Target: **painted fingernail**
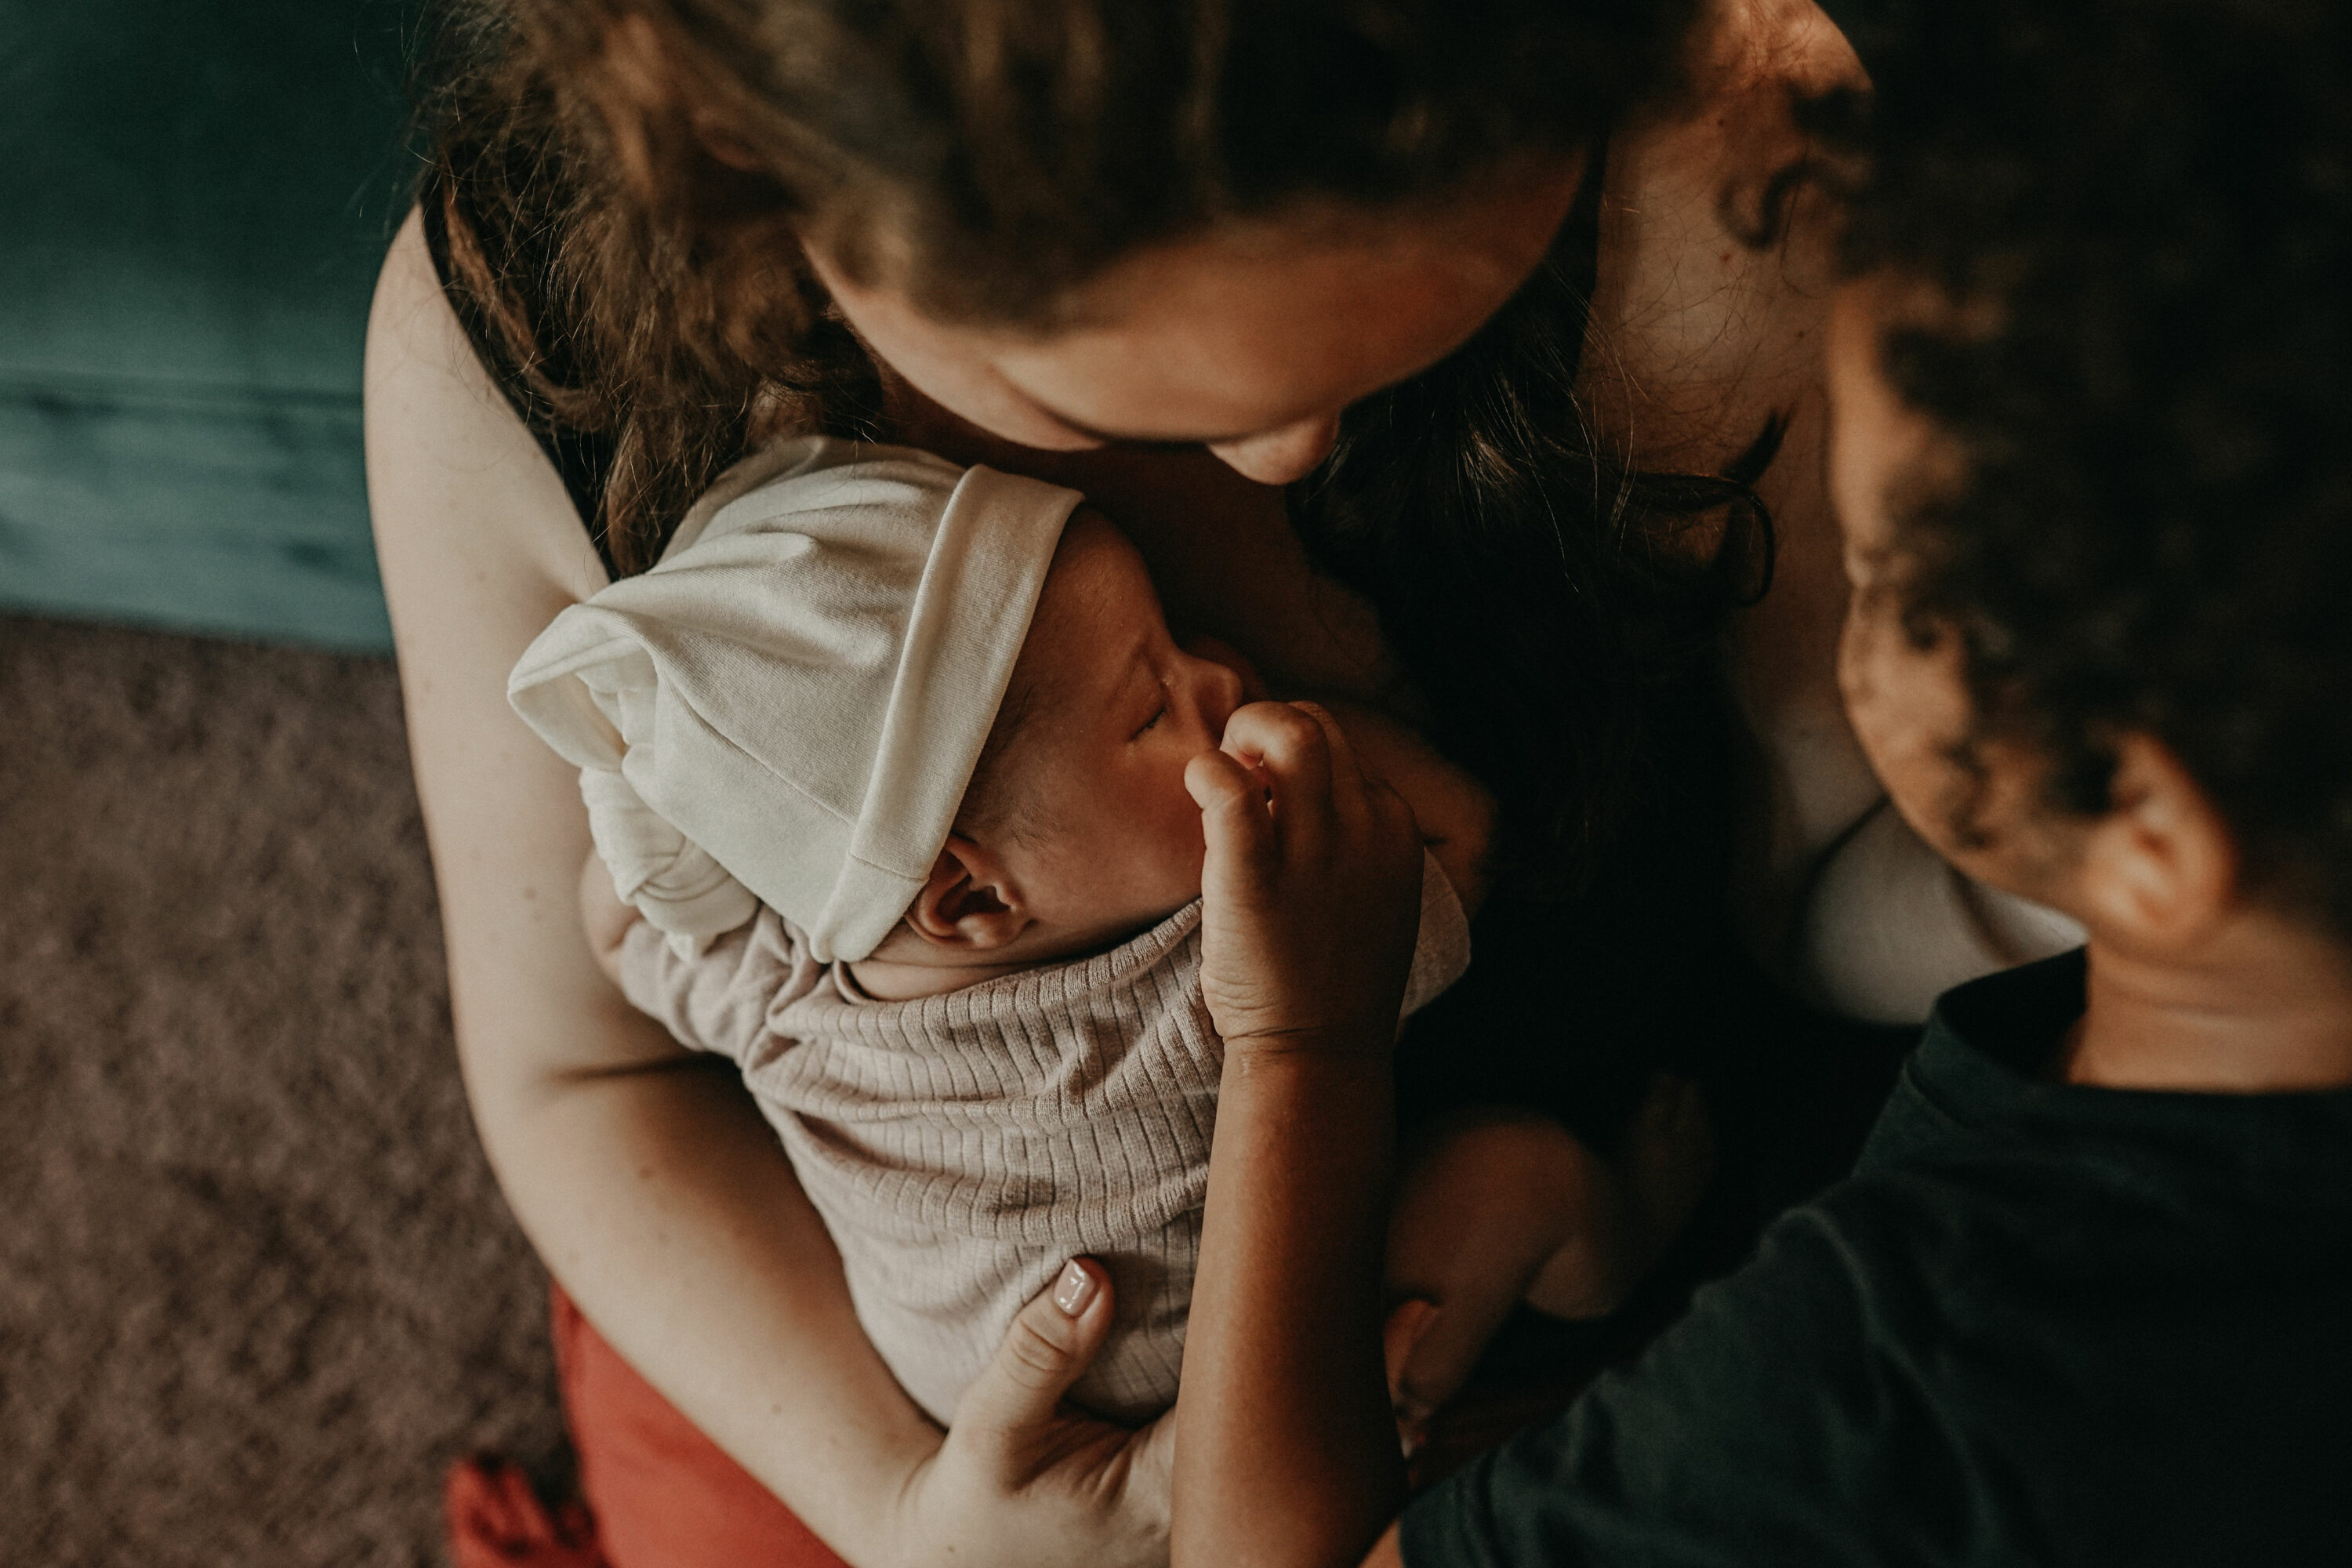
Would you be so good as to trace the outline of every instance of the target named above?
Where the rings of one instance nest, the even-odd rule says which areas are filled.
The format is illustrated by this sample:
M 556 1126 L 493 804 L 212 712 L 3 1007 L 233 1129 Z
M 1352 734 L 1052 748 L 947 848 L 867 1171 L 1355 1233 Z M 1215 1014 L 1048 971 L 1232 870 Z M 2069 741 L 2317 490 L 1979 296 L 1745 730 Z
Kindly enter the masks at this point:
M 1075 1261 L 1066 1265 L 1055 1286 L 1053 1298 L 1056 1307 L 1071 1318 L 1081 1316 L 1094 1298 L 1097 1285 L 1093 1276 Z

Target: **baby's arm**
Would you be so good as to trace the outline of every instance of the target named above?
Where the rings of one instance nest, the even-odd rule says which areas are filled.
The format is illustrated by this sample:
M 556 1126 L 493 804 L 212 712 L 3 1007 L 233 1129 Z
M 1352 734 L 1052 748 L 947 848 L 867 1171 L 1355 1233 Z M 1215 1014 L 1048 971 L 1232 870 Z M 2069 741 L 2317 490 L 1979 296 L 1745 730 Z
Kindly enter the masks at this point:
M 749 921 L 708 942 L 700 952 L 689 956 L 672 947 L 672 939 L 648 922 L 638 909 L 619 898 L 603 858 L 592 850 L 582 870 L 579 890 L 583 928 L 596 963 L 633 1007 L 659 1022 L 677 1043 L 692 1050 L 713 1053 L 741 1062 L 764 1036 L 769 1005 L 796 976 L 799 953 L 795 937 L 775 914 L 763 908 Z
M 583 928 L 598 967 L 617 989 L 622 987 L 621 952 L 631 928 L 643 922 L 642 911 L 617 895 L 610 873 L 600 855 L 592 850 L 583 863 L 578 885 Z

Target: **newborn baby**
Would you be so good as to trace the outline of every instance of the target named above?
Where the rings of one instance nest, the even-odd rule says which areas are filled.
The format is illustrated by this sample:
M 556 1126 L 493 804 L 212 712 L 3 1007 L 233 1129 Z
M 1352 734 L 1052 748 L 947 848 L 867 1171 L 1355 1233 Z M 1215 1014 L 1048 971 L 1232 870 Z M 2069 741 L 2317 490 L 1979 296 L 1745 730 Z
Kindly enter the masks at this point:
M 598 853 L 582 886 L 591 942 L 625 994 L 690 1047 L 725 1054 L 739 1064 L 836 1240 L 861 1323 L 908 1393 L 943 1423 L 1014 1315 L 1076 1253 L 1099 1258 L 1115 1283 L 1117 1326 L 1073 1399 L 1111 1419 L 1142 1420 L 1173 1402 L 1197 1247 L 1222 1052 L 1199 985 L 1200 816 L 1182 778 L 1256 684 L 1237 655 L 1173 641 L 1139 554 L 1075 492 L 903 450 L 812 438 L 783 443 L 740 465 L 688 518 L 659 565 L 562 614 L 518 664 L 509 690 L 518 711 L 582 771 Z M 1350 727 L 1367 765 L 1407 795 L 1432 844 L 1408 1012 L 1449 984 L 1467 962 L 1467 924 L 1456 885 L 1472 894 L 1486 823 L 1479 793 L 1396 727 L 1357 715 Z

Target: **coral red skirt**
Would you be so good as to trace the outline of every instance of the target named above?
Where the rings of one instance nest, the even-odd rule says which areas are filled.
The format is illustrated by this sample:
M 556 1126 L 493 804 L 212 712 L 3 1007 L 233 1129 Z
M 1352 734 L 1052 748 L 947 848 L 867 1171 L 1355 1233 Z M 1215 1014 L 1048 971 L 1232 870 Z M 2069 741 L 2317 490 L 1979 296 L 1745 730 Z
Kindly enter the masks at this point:
M 577 1454 L 583 1501 L 550 1510 L 513 1465 L 484 1457 L 457 1462 L 445 1479 L 445 1510 L 457 1568 L 846 1568 L 846 1564 L 776 1498 L 699 1432 L 601 1338 L 560 1289 L 551 1287 L 551 1327 L 562 1402 Z

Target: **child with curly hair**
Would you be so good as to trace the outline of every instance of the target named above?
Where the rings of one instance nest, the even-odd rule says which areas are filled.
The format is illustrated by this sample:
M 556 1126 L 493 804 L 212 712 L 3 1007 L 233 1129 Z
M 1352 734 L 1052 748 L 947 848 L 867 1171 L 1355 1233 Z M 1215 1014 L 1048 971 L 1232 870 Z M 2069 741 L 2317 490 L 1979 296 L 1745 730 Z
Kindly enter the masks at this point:
M 1700 1294 L 1685 1320 L 1567 1414 L 1427 1492 L 1373 1545 L 1398 1497 L 1379 1421 L 1373 1291 L 1381 1167 L 1351 1152 L 1384 1115 L 1385 1037 L 1333 1000 L 1360 972 L 1300 959 L 1286 993 L 1226 1025 L 1228 1074 L 1180 1418 L 1174 1562 L 1479 1563 L 2339 1563 L 2352 1560 L 2352 15 L 2325 0 L 1986 0 L 1916 16 L 1908 63 L 1884 68 L 1830 350 L 1837 491 L 1852 586 L 1840 671 L 1853 725 L 1903 816 L 1962 872 L 2079 919 L 2085 949 L 1948 991 L 1849 1180 L 1775 1224 L 1745 1270 Z M 1240 770 L 1210 764 L 1209 952 L 1262 970 L 1266 952 L 1320 952 L 1297 936 L 1315 879 L 1287 874 Z M 1272 768 L 1277 837 L 1344 815 L 1317 734 L 1292 724 L 1291 766 Z M 1392 912 L 1378 924 L 1392 967 L 1405 950 Z

